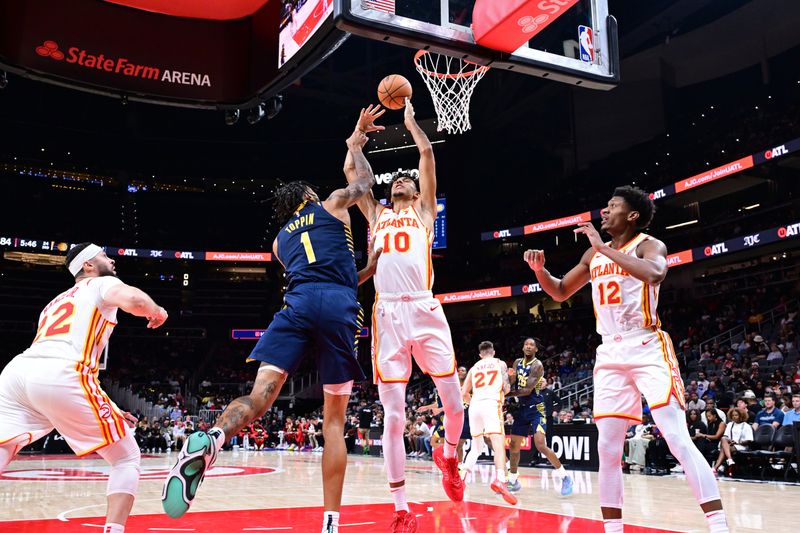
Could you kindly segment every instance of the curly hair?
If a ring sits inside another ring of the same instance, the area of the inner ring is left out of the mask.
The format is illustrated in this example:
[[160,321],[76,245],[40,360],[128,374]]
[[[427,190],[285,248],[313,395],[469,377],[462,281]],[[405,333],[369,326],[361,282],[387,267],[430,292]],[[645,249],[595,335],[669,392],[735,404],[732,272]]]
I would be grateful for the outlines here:
[[634,211],[640,213],[636,223],[637,229],[644,229],[648,227],[652,221],[656,209],[653,201],[648,193],[638,187],[632,186],[622,186],[615,189],[613,195],[624,199],[625,203]]
[[282,223],[289,219],[304,201],[309,189],[313,190],[313,186],[304,181],[294,181],[281,186],[275,191],[273,200],[274,216],[277,221]]
[[391,201],[392,197],[392,189],[394,184],[398,179],[407,178],[412,180],[418,193],[420,191],[419,178],[414,176],[410,172],[404,171],[399,171],[393,175],[391,181],[387,184],[385,192],[385,196],[387,200]]

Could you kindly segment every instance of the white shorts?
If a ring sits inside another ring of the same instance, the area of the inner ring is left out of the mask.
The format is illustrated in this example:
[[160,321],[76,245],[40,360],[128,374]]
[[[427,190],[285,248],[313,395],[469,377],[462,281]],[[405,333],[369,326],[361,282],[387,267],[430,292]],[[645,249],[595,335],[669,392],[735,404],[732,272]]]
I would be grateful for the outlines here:
[[372,354],[373,362],[373,378],[375,383],[407,382],[411,374],[412,367],[411,360],[412,355],[423,372],[434,377],[446,377],[454,374],[456,370],[456,363],[450,330],[441,303],[433,297],[429,290],[417,293],[399,294],[376,294],[372,320],[373,334]]
[[503,405],[500,401],[488,399],[479,399],[472,402],[469,407],[469,420],[471,436],[476,437],[487,435],[497,434],[504,435],[504,430],[502,409]]
[[128,429],[120,411],[100,387],[96,374],[76,371],[76,363],[61,359],[49,358],[16,357],[0,373],[0,445],[14,445],[20,448],[45,436],[55,427],[78,456],[86,455],[120,440],[126,435]]
[[594,370],[594,418],[617,417],[641,422],[642,414],[641,395],[645,397],[651,410],[667,405],[673,395],[685,409],[684,386],[672,342],[668,334],[660,330],[648,329],[635,330],[621,335],[603,336],[603,342],[597,349],[597,355]]

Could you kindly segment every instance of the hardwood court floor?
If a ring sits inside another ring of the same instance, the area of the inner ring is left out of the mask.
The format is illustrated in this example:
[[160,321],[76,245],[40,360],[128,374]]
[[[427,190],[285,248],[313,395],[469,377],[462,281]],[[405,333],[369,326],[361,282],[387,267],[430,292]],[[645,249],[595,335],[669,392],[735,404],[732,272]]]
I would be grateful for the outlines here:
[[[161,513],[160,497],[163,480],[176,454],[145,455],[139,494],[125,532],[188,531],[221,533],[251,531],[285,531],[291,533],[316,533],[320,531],[322,502],[320,464],[321,454],[270,451],[264,452],[223,452],[201,488],[191,512],[175,521]],[[431,461],[409,460],[407,464],[408,495],[422,532],[500,533],[505,532],[602,532],[598,503],[597,473],[574,472],[575,494],[566,498],[560,496],[560,483],[545,469],[521,468],[522,489],[516,509],[509,506],[487,488],[492,466],[481,464],[470,478],[465,501],[459,505],[448,501],[442,490],[438,471]],[[82,460],[69,456],[24,457],[11,463],[0,479],[0,532],[95,532],[103,521],[108,466],[97,455]],[[652,533],[664,531],[707,531],[703,516],[682,476],[653,477],[634,474],[624,476],[626,533]],[[719,484],[731,527],[736,532],[782,530],[795,519],[800,486],[723,481]],[[381,458],[349,456],[341,522],[343,533],[375,533],[387,531],[393,510]]]

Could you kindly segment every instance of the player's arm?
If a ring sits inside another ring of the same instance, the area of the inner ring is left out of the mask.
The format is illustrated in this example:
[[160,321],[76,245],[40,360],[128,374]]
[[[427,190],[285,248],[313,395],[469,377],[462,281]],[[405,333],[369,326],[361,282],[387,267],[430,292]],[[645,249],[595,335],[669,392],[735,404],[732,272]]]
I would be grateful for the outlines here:
[[462,387],[462,399],[464,404],[467,405],[470,403],[471,399],[470,395],[472,391],[472,369],[470,369],[467,374],[465,378],[464,383]]
[[143,291],[135,287],[121,283],[112,286],[108,289],[103,297],[103,301],[109,306],[113,307],[117,307],[130,314],[140,317],[145,317],[148,321],[148,328],[158,328],[167,320],[168,315],[165,309],[156,304],[152,298]]
[[530,396],[534,391],[539,382],[543,376],[544,372],[543,364],[538,360],[531,365],[530,372],[525,386],[508,394],[507,397],[524,396]]
[[[375,121],[386,112],[380,105],[374,107],[371,104],[368,108],[362,109],[355,129],[365,133],[385,130],[384,126],[376,125]],[[371,226],[372,226],[381,204],[376,200],[371,191],[358,200],[356,204]],[[348,150],[345,161],[343,170],[348,182],[352,183],[357,180],[358,176],[354,159],[350,151]]]
[[659,284],[665,279],[667,272],[667,249],[663,242],[656,239],[649,239],[639,244],[636,251],[636,256],[629,255],[612,248],[603,242],[592,222],[580,223],[574,233],[584,233],[589,239],[594,251],[606,256],[620,266],[629,274],[640,281],[650,284]]
[[516,372],[515,368],[516,369],[518,365],[522,360],[522,358],[517,358],[514,362],[512,368],[508,369],[507,373],[508,373],[509,378],[511,386],[512,385],[516,384],[517,379]]
[[406,104],[404,118],[404,123],[406,127],[411,134],[420,154],[419,167],[419,174],[421,209],[435,221],[437,214],[437,206],[436,197],[437,185],[435,161],[431,142],[416,121],[414,117],[414,109],[410,99],[406,99]]
[[373,235],[368,246],[368,258],[367,263],[363,269],[358,272],[358,285],[360,286],[376,273],[378,259],[384,250],[381,248],[375,249],[374,244],[375,240],[375,236]]
[[507,364],[503,361],[500,361],[501,372],[503,377],[503,391],[504,395],[509,394],[511,387],[510,381]]
[[552,276],[545,268],[545,255],[543,250],[527,250],[524,254],[524,259],[535,274],[538,282],[542,289],[557,302],[563,302],[573,295],[591,280],[589,264],[596,251],[591,247],[583,255],[580,262],[561,279]]
[[363,153],[363,147],[368,140],[366,134],[356,129],[347,140],[348,151],[352,156],[355,167],[355,179],[345,188],[336,190],[323,202],[323,206],[327,211],[341,215],[346,214],[347,209],[356,204],[358,200],[370,192],[375,183],[375,179],[370,165]]

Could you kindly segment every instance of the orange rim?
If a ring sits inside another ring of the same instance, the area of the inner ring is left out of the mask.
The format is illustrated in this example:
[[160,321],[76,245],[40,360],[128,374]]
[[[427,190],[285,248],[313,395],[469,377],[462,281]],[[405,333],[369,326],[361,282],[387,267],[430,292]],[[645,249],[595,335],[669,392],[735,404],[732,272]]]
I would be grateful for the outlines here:
[[489,70],[490,67],[479,65],[473,62],[464,60],[465,63],[476,66],[473,70],[451,74],[444,74],[428,70],[421,64],[420,59],[429,52],[425,50],[419,50],[414,57],[414,61],[416,66],[419,71],[431,77],[435,77],[441,79],[447,79],[468,78],[480,73],[484,73]]

